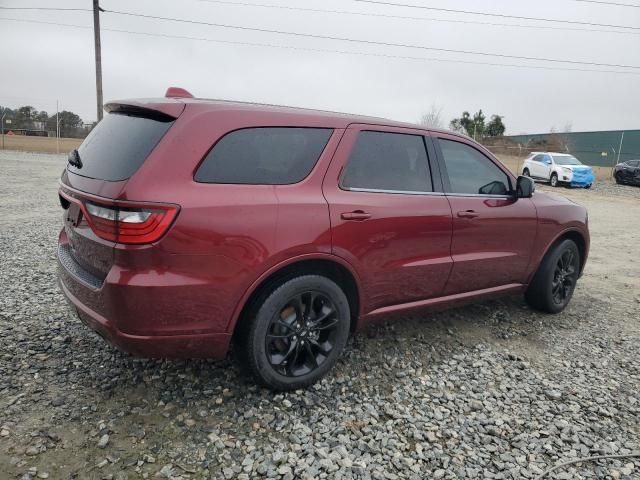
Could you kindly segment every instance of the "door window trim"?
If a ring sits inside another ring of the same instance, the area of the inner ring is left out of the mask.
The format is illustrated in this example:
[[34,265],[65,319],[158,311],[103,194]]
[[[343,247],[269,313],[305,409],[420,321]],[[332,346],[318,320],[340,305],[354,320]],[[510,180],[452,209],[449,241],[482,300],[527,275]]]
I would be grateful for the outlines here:
[[[345,191],[359,193],[374,193],[400,195],[425,196],[445,196],[436,152],[430,137],[426,131],[406,130],[397,127],[389,128],[382,126],[363,124],[359,125],[350,125],[348,128],[357,132],[350,146],[350,150],[344,163],[341,168],[338,179],[338,189]],[[379,189],[373,189],[357,187],[350,187],[344,186],[343,181],[347,166],[350,160],[353,149],[361,132],[371,132],[393,134],[409,135],[422,138],[432,187],[432,191],[418,191]]]
[[[514,175],[502,165],[498,163],[479,148],[464,139],[454,136],[438,134],[433,134],[433,143],[436,151],[437,159],[442,178],[443,186],[443,190],[446,196],[457,197],[487,198],[508,199],[514,198]],[[495,167],[506,175],[508,182],[509,193],[505,195],[489,194],[456,193],[451,190],[451,186],[446,167],[443,154],[439,142],[440,139],[456,142],[467,146],[474,149],[492,163]]]

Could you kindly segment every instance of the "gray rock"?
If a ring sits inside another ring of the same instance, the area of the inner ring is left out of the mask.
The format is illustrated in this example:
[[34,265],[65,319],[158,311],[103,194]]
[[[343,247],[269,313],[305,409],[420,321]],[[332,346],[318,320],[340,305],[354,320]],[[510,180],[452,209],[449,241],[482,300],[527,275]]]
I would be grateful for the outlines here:
[[110,438],[108,434],[103,434],[98,441],[97,446],[102,449],[106,448],[109,443]]

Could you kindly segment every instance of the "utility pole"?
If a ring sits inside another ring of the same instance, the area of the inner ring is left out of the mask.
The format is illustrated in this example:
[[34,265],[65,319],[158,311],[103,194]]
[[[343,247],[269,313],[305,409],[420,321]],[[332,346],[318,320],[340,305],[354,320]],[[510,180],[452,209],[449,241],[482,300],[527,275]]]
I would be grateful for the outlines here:
[[60,141],[59,116],[59,103],[57,99],[56,101],[56,153],[60,154],[59,139]]
[[7,114],[6,111],[2,116],[0,120],[1,125],[2,143],[2,148],[4,151],[5,147],[4,128],[4,126],[5,118]]
[[97,121],[101,120],[103,116],[103,102],[102,79],[101,56],[100,25],[100,20],[99,15],[102,10],[99,5],[99,0],[93,0],[94,37],[95,55],[96,79],[97,110]]
[[617,163],[620,163],[620,156],[623,145],[624,135],[624,130],[621,135],[619,147],[617,154]]

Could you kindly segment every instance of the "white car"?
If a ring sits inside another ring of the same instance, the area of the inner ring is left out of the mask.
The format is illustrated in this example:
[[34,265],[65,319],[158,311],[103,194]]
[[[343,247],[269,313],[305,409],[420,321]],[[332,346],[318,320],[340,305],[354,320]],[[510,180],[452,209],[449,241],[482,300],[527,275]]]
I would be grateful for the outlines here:
[[549,182],[551,186],[556,187],[561,184],[565,184],[577,187],[590,188],[594,181],[594,176],[592,168],[583,164],[572,155],[563,153],[545,152],[533,152],[525,159],[521,170],[523,175],[528,176],[534,179]]

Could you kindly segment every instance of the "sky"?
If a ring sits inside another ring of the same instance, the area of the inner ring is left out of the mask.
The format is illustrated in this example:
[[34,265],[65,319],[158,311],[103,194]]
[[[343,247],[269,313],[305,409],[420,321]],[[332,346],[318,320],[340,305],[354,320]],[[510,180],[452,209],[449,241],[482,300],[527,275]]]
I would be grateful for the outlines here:
[[[414,123],[434,106],[440,111],[445,125],[464,111],[503,115],[508,134],[541,133],[571,125],[573,131],[640,129],[640,8],[607,5],[581,0],[509,0],[384,0],[391,3],[634,27],[625,29],[485,16],[368,3],[356,0],[128,0],[101,0],[102,59],[104,100],[163,96],[167,86],[182,86],[198,97],[262,102],[378,116]],[[78,113],[86,123],[96,119],[94,48],[91,11],[0,10],[0,105],[14,107],[27,104],[55,114],[56,105]],[[108,10],[246,27],[418,46],[414,48],[296,36],[136,17],[114,13]],[[0,0],[0,7],[38,7],[91,8],[91,0]],[[505,55],[633,66],[638,68],[599,66],[506,58],[487,54]],[[254,4],[366,13],[361,15],[260,7]],[[199,38],[204,40],[158,37],[139,33]],[[610,72],[553,70],[548,68],[606,70]],[[640,0],[610,0],[619,3],[640,5]],[[485,54],[456,53],[430,49],[461,50]],[[520,67],[490,65],[486,63],[512,64]],[[82,29],[54,24],[77,25]]]

